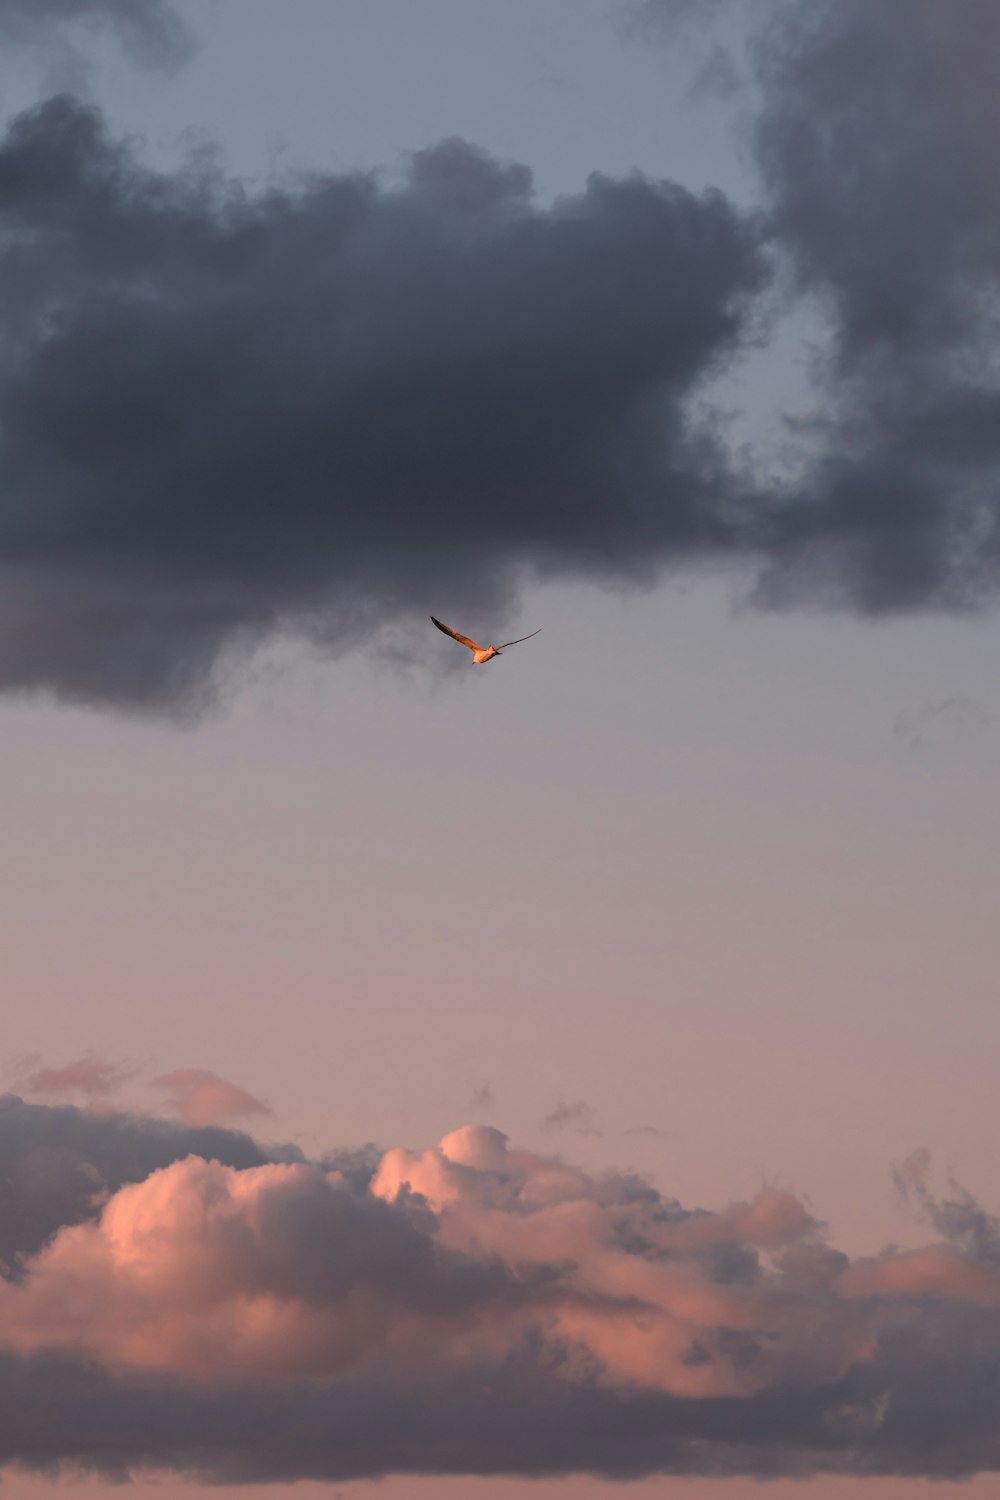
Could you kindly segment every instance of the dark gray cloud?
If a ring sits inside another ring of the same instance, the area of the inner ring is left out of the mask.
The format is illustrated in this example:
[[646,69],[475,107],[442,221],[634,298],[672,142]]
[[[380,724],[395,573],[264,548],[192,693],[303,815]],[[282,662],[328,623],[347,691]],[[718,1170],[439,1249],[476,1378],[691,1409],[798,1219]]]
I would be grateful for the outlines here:
[[168,177],[144,170],[90,109],[58,97],[14,121],[0,147],[0,485],[0,686],[136,704],[171,702],[203,684],[221,650],[287,624],[335,645],[357,640],[383,619],[474,605],[477,620],[497,613],[525,574],[652,578],[661,559],[710,551],[734,531],[733,493],[716,445],[687,418],[688,399],[740,342],[742,304],[764,276],[754,233],[717,194],[699,198],[668,184],[594,177],[582,195],[538,208],[526,168],[503,166],[457,140],[417,155],[403,185],[383,188],[367,177],[319,177],[253,198],[201,165]]
[[[759,571],[759,600],[869,611],[975,607],[994,599],[1000,568],[1000,387],[995,355],[1000,228],[995,63],[1000,53],[1000,13],[992,0],[772,1],[754,49],[761,106],[754,136],[764,194],[762,221],[742,217],[720,195],[694,196],[670,184],[593,177],[583,194],[539,206],[526,168],[503,165],[457,140],[417,154],[404,182],[324,174],[252,195],[203,161],[168,176],[149,172],[92,111],[59,97],[14,121],[0,147],[0,690],[43,690],[84,701],[196,711],[236,655],[277,630],[303,634],[336,651],[432,611],[496,625],[530,578],[569,577],[644,583],[691,559],[740,558]],[[822,416],[804,424],[807,457],[795,479],[772,483],[743,470],[701,411],[717,375],[754,334],[770,267],[780,261],[825,311],[830,336],[816,376]],[[700,10],[660,4],[661,15],[697,27]]]
[[192,41],[169,0],[0,0],[0,42],[31,45],[48,44],[66,45],[69,39],[80,36],[86,30],[110,26],[133,57],[142,62],[154,64],[176,63],[188,55]]
[[[1000,326],[1000,166],[996,152],[1000,107],[994,83],[1000,52],[1000,8],[986,0],[759,0],[752,9],[758,28],[749,52],[757,99],[756,127],[750,134],[760,172],[772,250],[826,319],[826,344],[816,354],[818,416],[796,427],[805,454],[800,472],[758,506],[762,530],[753,537],[765,566],[758,599],[773,604],[845,607],[872,613],[932,608],[968,611],[994,601],[1000,576],[1000,376],[995,353]],[[746,52],[747,5],[718,0],[703,11],[681,0],[643,0],[636,13],[711,46],[714,21],[736,51]]]
[[776,239],[802,287],[818,298],[829,319],[831,343],[820,380],[825,414],[814,430],[819,457],[778,513],[772,539],[778,565],[769,585],[777,598],[851,598],[872,611],[928,606],[973,607],[994,596],[1000,572],[1000,387],[996,357],[1000,260],[1000,100],[994,83],[1000,55],[1000,9],[990,0],[813,0],[779,5],[760,39],[757,56],[763,101],[756,141]]
[[680,1400],[652,1393],[611,1391],[594,1384],[571,1384],[534,1366],[529,1355],[486,1377],[445,1380],[433,1375],[405,1389],[363,1381],[201,1389],[173,1381],[123,1382],[97,1366],[58,1356],[0,1359],[0,1461],[48,1470],[59,1464],[82,1464],[119,1479],[141,1467],[166,1468],[215,1482],[342,1480],[397,1473],[545,1476],[585,1473],[626,1480],[656,1474],[803,1478],[818,1473],[954,1478],[1000,1467],[998,1369],[995,1354],[958,1360],[925,1354],[911,1338],[885,1350],[884,1362],[833,1386],[784,1388],[747,1400]]
[[0,1095],[0,1274],[17,1274],[26,1256],[36,1253],[60,1227],[96,1218],[107,1195],[126,1183],[143,1180],[150,1172],[194,1153],[243,1168],[272,1160],[250,1137],[239,1132],[217,1128],[192,1129],[147,1117],[127,1114],[96,1115],[71,1106],[59,1108],[28,1103],[13,1094]]

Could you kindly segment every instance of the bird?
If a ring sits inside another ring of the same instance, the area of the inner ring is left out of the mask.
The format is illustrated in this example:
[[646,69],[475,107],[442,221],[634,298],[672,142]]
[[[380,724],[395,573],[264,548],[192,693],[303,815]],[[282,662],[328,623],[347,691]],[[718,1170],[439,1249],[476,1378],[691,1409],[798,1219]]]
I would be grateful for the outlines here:
[[540,628],[528,636],[497,645],[480,646],[476,642],[454,630],[431,615],[431,622],[441,631],[469,649],[473,654],[473,664],[478,665],[484,664],[500,654],[508,647],[532,638],[540,632]]

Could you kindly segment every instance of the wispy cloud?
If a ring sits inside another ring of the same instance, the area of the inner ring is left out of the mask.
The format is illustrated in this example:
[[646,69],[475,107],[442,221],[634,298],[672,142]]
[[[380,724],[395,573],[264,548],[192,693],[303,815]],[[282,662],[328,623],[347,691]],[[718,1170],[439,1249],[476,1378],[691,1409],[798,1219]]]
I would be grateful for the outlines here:
[[906,742],[911,749],[918,750],[953,739],[965,740],[978,738],[988,732],[992,723],[991,717],[980,703],[964,695],[953,695],[943,698],[930,700],[913,709],[901,711],[893,722],[893,734]]
[[270,1107],[244,1089],[209,1070],[190,1068],[178,1068],[153,1079],[153,1086],[164,1093],[182,1120],[188,1125],[203,1126],[215,1124],[222,1121],[271,1114]]
[[37,1054],[17,1061],[9,1074],[19,1086],[31,1094],[65,1096],[81,1095],[90,1099],[105,1100],[116,1094],[141,1071],[139,1066],[120,1060],[110,1059],[91,1049],[74,1060],[60,1066],[46,1066]]
[[603,1131],[597,1125],[597,1110],[583,1100],[571,1102],[559,1100],[541,1122],[541,1127],[548,1131],[560,1131],[571,1127],[582,1134],[596,1136],[602,1135]]
[[90,1106],[109,1106],[130,1082],[158,1091],[171,1111],[190,1126],[208,1126],[224,1121],[271,1114],[270,1106],[239,1085],[210,1070],[183,1066],[151,1077],[148,1066],[112,1059],[91,1049],[65,1065],[46,1065],[37,1053],[16,1060],[3,1071],[8,1081],[17,1089],[33,1097],[85,1098]]
[[0,0],[0,40],[8,45],[54,46],[60,51],[69,51],[75,43],[82,43],[87,31],[101,25],[113,30],[134,60],[155,65],[176,64],[190,55],[192,40],[170,0]]

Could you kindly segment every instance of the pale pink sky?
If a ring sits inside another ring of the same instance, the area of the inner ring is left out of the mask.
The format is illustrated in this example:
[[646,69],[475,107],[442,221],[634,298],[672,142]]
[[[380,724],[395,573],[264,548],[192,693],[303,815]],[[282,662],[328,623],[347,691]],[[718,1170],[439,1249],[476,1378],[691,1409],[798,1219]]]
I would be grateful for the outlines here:
[[[992,635],[971,624],[861,625],[730,615],[721,590],[706,588],[629,603],[553,590],[531,601],[548,628],[533,654],[503,660],[491,681],[467,672],[438,681],[360,662],[298,668],[247,687],[228,711],[191,732],[23,704],[2,708],[7,865],[4,970],[13,1008],[5,1051],[64,1063],[90,1047],[155,1068],[205,1067],[234,1080],[274,1109],[264,1136],[297,1138],[310,1149],[365,1140],[424,1145],[470,1116],[491,1121],[525,1144],[556,1145],[591,1162],[637,1165],[683,1201],[715,1204],[772,1178],[809,1194],[844,1242],[864,1250],[909,1233],[888,1186],[889,1166],[922,1144],[975,1190],[989,1193],[996,1022],[992,925],[997,816],[993,771],[1000,700],[989,677]],[[592,1105],[602,1137],[539,1130],[558,1100]],[[983,718],[970,729],[933,710],[949,697],[975,701]],[[893,730],[899,715],[924,713],[919,744]],[[469,1113],[474,1090],[487,1080],[495,1104]]]

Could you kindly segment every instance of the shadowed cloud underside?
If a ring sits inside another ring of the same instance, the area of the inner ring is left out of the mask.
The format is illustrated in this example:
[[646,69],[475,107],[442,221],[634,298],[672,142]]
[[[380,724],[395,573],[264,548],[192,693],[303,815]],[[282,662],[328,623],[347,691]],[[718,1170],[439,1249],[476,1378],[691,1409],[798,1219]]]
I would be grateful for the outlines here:
[[384,188],[368,177],[320,177],[253,197],[201,164],[169,177],[144,170],[91,110],[59,97],[14,121],[0,150],[0,303],[3,508],[0,512],[0,686],[41,687],[84,699],[168,701],[203,683],[221,649],[283,626],[343,645],[437,597],[474,606],[479,620],[495,612],[525,574],[648,577],[658,555],[709,549],[731,530],[721,452],[684,415],[690,393],[741,338],[740,304],[764,277],[756,238],[718,194],[699,199],[671,185],[593,178],[583,194],[543,209],[532,202],[530,174],[454,141],[417,155],[403,185]]
[[[763,189],[759,215],[643,177],[592,177],[583,193],[540,205],[527,167],[504,164],[458,139],[416,153],[403,181],[319,174],[252,192],[200,157],[173,173],[150,171],[94,110],[61,96],[12,121],[0,149],[0,424],[0,687],[134,706],[197,708],[237,656],[275,632],[302,634],[337,651],[425,614],[429,599],[497,625],[526,580],[553,576],[648,584],[669,564],[740,557],[758,574],[757,598],[768,603],[838,605],[866,611],[975,607],[993,598],[998,576],[996,309],[998,243],[995,62],[1000,46],[1000,13],[990,0],[887,0],[877,7],[827,0],[765,6],[754,52],[761,102],[753,139]],[[755,337],[776,263],[822,306],[828,330],[798,474],[776,479],[730,450],[724,420],[710,415],[712,382]],[[170,11],[154,5],[133,11],[110,1],[86,13],[154,38],[170,27]],[[31,12],[40,28],[83,11],[69,3]],[[7,0],[0,28],[30,14]],[[679,8],[650,0],[645,9],[675,18]]]
[[[496,619],[527,577],[569,576],[649,582],[666,562],[739,555],[761,569],[760,598],[884,609],[973,606],[992,595],[996,579],[996,384],[991,359],[997,235],[992,69],[1000,34],[996,7],[962,0],[963,28],[950,28],[938,4],[779,6],[757,49],[763,101],[755,137],[765,190],[763,220],[745,219],[718,194],[699,199],[672,185],[594,177],[583,194],[540,207],[527,168],[503,165],[459,140],[417,154],[402,184],[323,175],[253,195],[202,161],[166,176],[145,169],[96,114],[68,98],[54,99],[12,123],[0,151],[2,453],[0,683],[94,701],[175,705],[207,691],[230,650],[247,650],[273,630],[300,631],[336,650],[422,612],[430,596]],[[691,404],[745,342],[768,277],[765,241],[827,309],[831,334],[808,462],[794,482],[752,482]]]
[[1000,1466],[996,1372],[1000,1355],[1000,1240],[997,1223],[960,1189],[942,1203],[926,1187],[927,1160],[918,1153],[897,1172],[897,1185],[918,1203],[940,1237],[929,1246],[853,1260],[829,1245],[823,1228],[795,1196],[772,1188],[717,1212],[687,1210],[631,1174],[583,1172],[559,1158],[515,1150],[498,1129],[466,1125],[431,1150],[340,1153],[315,1163],[293,1148],[267,1152],[243,1134],[26,1104],[9,1095],[0,1110],[8,1279],[0,1284],[0,1460],[39,1466],[71,1461],[113,1473],[151,1464],[224,1480],[362,1477],[394,1472],[551,1474],[589,1471],[622,1477],[656,1473],[808,1474],[818,1472],[958,1475]]

